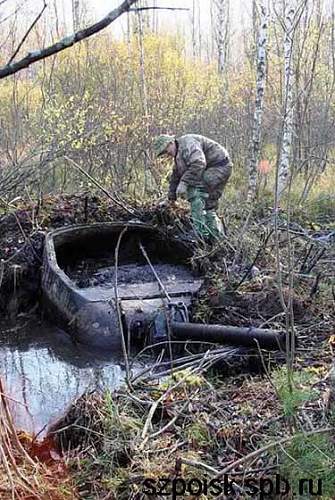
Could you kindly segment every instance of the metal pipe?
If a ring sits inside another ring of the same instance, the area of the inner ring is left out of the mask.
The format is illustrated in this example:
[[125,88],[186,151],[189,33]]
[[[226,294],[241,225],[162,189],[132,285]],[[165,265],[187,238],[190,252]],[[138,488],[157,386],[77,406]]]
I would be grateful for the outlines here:
[[174,337],[179,340],[191,340],[215,342],[215,343],[235,345],[250,347],[257,347],[258,341],[260,348],[271,350],[284,350],[285,342],[285,334],[281,332],[250,327],[251,328],[228,326],[175,322],[171,322],[171,330]]

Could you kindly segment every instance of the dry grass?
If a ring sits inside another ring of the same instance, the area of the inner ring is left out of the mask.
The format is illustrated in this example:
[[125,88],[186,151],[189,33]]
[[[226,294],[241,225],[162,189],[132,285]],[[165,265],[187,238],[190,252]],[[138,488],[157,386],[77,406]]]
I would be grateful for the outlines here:
[[[112,395],[108,393],[100,396],[86,395],[74,403],[67,417],[66,428],[58,431],[59,438],[66,437],[64,444],[69,447],[72,432],[77,439],[71,441],[77,446],[70,454],[79,492],[82,498],[144,499],[143,488],[144,479],[150,478],[155,481],[162,477],[190,479],[195,477],[201,480],[215,476],[227,468],[242,492],[240,498],[244,498],[243,491],[245,479],[255,477],[264,478],[274,476],[278,470],[282,446],[276,446],[276,442],[289,443],[292,435],[285,410],[287,404],[286,395],[281,392],[281,384],[285,379],[285,373],[279,370],[272,382],[263,376],[251,376],[242,375],[222,380],[186,370],[155,384],[135,387],[131,392],[122,390]],[[316,390],[314,386],[317,379],[314,374],[311,379],[314,389],[310,389],[308,373],[304,377],[299,377],[294,404],[297,410],[297,428],[299,432],[310,432],[310,425],[319,432],[324,427],[327,433],[327,423],[324,419],[324,407],[320,406],[321,387]],[[86,420],[92,423],[86,429],[81,424],[84,410]],[[238,465],[243,456],[243,469]],[[82,440],[77,440],[81,429]],[[257,453],[264,446],[264,453]]]
[[35,500],[68,500],[77,498],[74,487],[66,466],[59,456],[54,454],[52,449],[44,443],[44,446],[35,446],[31,437],[17,431],[14,427],[10,411],[7,397],[4,392],[3,386],[0,380],[0,494],[0,498],[4,500],[16,499]]

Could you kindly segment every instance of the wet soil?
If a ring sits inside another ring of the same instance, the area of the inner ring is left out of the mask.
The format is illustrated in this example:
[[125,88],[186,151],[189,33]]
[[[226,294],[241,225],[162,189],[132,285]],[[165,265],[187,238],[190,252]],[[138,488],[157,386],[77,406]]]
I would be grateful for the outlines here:
[[[75,268],[67,270],[67,274],[76,284],[80,288],[85,288],[98,286],[113,287],[115,282],[115,266],[111,264],[110,260],[106,259],[101,261],[91,260],[88,259],[79,263]],[[132,263],[119,266],[117,272],[117,280],[118,284],[143,284],[157,281],[157,280],[150,266],[143,264]],[[160,280],[164,283],[173,283],[181,280],[184,281],[194,278],[187,266],[159,263],[155,263],[154,268]]]

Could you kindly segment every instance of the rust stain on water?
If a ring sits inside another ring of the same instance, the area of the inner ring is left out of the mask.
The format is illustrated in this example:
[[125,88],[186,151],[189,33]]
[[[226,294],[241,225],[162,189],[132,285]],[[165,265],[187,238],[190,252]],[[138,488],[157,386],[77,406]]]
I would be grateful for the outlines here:
[[124,366],[122,360],[114,358],[112,354],[103,354],[99,352],[92,352],[92,349],[74,344],[68,335],[54,326],[37,320],[33,320],[23,325],[19,325],[14,329],[0,323],[0,357],[1,375],[7,395],[11,398],[10,405],[16,427],[36,434],[60,417],[71,401],[87,390],[101,389],[105,388],[116,389],[123,384],[125,376]]

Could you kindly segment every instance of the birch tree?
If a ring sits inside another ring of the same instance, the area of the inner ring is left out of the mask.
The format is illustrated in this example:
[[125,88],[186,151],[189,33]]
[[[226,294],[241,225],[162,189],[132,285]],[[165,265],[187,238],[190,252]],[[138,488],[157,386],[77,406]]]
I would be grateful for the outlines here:
[[213,0],[214,6],[214,12],[216,19],[215,33],[217,49],[218,57],[218,68],[220,73],[223,73],[226,69],[228,59],[229,47],[229,42],[230,4],[230,0]]
[[255,111],[254,110],[252,137],[250,148],[248,171],[249,171],[249,181],[248,200],[253,199],[256,193],[257,181],[257,166],[260,158],[261,142],[261,136],[263,109],[266,81],[266,62],[268,35],[268,13],[265,0],[261,0],[259,5],[260,11],[260,24],[257,47],[257,62],[256,69],[257,73],[256,82]]
[[75,32],[79,29],[80,19],[80,4],[79,0],[72,0],[72,11],[73,27],[73,31]]
[[192,0],[192,44],[192,48],[193,58],[196,58],[197,53],[196,49],[197,49],[196,30],[196,0]]
[[285,17],[283,25],[284,31],[284,90],[283,95],[284,99],[283,114],[283,123],[281,147],[277,178],[277,199],[279,202],[287,185],[290,174],[290,163],[292,146],[294,123],[294,113],[293,70],[293,52],[294,40],[296,9],[294,4],[294,0],[290,0],[285,6]]

